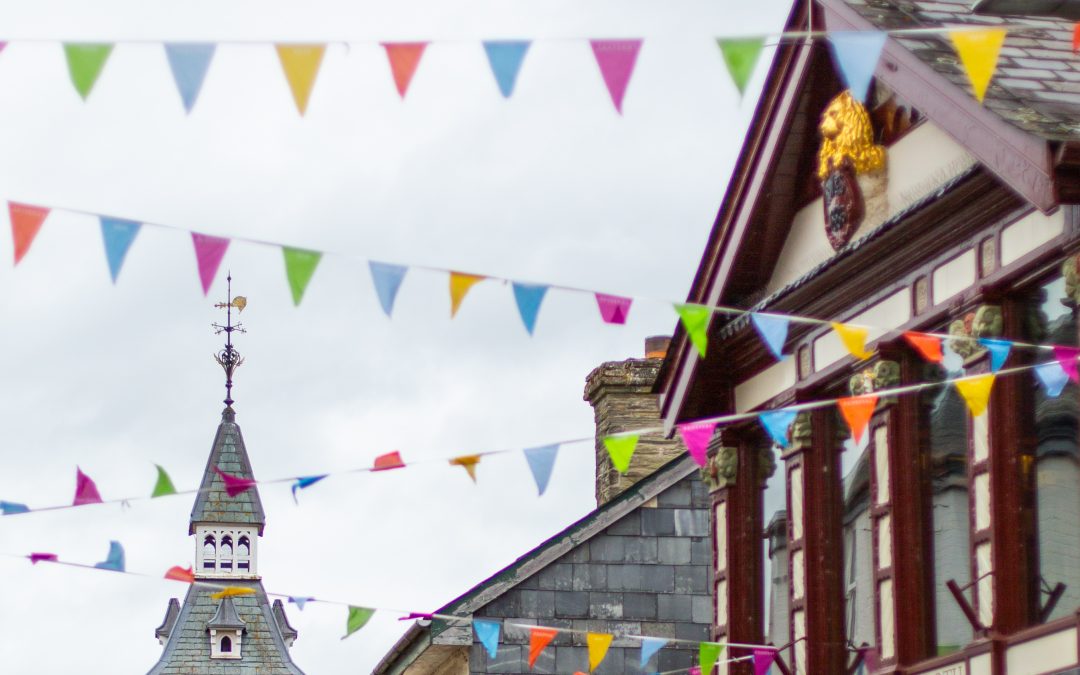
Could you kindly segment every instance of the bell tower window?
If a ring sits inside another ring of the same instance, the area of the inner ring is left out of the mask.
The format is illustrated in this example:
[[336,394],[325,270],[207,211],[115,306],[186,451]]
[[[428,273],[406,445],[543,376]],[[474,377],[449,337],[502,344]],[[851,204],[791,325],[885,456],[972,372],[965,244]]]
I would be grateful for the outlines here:
[[203,551],[203,569],[215,569],[216,565],[216,554],[217,550],[214,535],[207,535],[204,539],[202,553]]

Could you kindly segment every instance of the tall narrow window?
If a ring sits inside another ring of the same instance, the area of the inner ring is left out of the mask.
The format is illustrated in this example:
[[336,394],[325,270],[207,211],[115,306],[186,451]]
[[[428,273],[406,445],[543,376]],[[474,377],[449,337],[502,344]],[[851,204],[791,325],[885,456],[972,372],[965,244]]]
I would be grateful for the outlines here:
[[231,570],[233,567],[233,549],[231,537],[226,536],[221,539],[220,562],[220,567],[224,570]]
[[222,636],[220,643],[220,651],[224,653],[231,653],[232,649],[232,642],[229,636]]
[[[843,507],[843,579],[845,599],[845,636],[852,646],[876,645],[871,521],[870,504],[869,444],[870,434],[869,429],[865,429],[857,443],[853,437],[844,440],[841,460]],[[846,430],[846,424],[841,421],[838,427]]]
[[[763,581],[765,616],[764,632],[768,641],[778,646],[790,643],[790,592],[787,539],[787,525],[785,483],[785,470],[779,466],[765,482],[762,493],[764,533]],[[780,464],[779,449],[774,446],[771,451],[775,462]]]
[[203,569],[214,569],[216,566],[216,550],[215,539],[212,535],[208,535],[204,538],[203,551]]
[[237,570],[249,571],[250,567],[250,545],[248,537],[242,536],[238,539],[237,546]]

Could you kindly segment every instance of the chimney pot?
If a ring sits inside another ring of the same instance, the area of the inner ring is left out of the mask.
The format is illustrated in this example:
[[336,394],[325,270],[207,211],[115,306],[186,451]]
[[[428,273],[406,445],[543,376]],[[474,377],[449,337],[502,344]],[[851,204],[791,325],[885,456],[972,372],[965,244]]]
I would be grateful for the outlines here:
[[649,359],[659,358],[662,359],[666,357],[671,341],[671,336],[650,336],[645,339],[645,357]]

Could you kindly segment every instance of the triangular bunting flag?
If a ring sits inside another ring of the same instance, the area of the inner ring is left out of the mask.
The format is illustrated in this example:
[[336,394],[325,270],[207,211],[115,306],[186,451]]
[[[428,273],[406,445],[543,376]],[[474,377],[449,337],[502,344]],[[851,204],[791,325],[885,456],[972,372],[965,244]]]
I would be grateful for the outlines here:
[[167,472],[159,465],[155,465],[157,472],[157,479],[151,495],[152,498],[176,494],[177,492]]
[[424,42],[413,42],[411,43],[382,43],[387,55],[395,84],[401,98],[405,98],[409,86],[428,43]]
[[663,638],[649,637],[642,638],[640,661],[640,667],[644,669],[651,657],[667,644],[668,640]]
[[298,110],[301,115],[305,114],[309,100],[326,48],[325,44],[290,45],[278,44],[275,45],[278,56]]
[[971,84],[975,98],[981,103],[984,99],[986,91],[995,71],[1000,51],[1006,37],[1006,30],[1001,27],[975,30],[956,30],[949,33],[950,38]]
[[325,475],[321,475],[302,477],[297,478],[295,483],[292,484],[291,488],[291,492],[295,503],[298,503],[297,496],[296,494],[298,489],[304,489],[322,480],[328,476],[324,474]]
[[869,330],[867,327],[833,322],[830,324],[840,338],[846,349],[855,357],[861,359],[869,358],[873,353],[872,351],[867,351],[865,345]]
[[9,201],[9,210],[14,246],[14,264],[18,264],[28,251],[50,211],[46,208],[17,203]]
[[702,675],[709,675],[716,663],[723,649],[724,645],[712,642],[701,642],[699,648],[699,665]]
[[870,83],[877,65],[887,37],[886,33],[877,31],[837,31],[828,33],[828,37],[836,65],[846,86],[857,101],[865,103]]
[[373,261],[369,261],[369,267],[380,304],[386,316],[391,317],[396,297],[408,268],[403,266]]
[[350,605],[348,609],[347,624],[347,633],[340,639],[345,639],[365,626],[375,612],[375,609],[353,606]]
[[233,597],[256,594],[255,589],[244,586],[227,586],[209,596],[216,601],[227,597]]
[[797,412],[793,410],[783,409],[769,411],[759,414],[759,420],[773,441],[778,445],[786,448],[789,444],[789,428],[797,416]]
[[594,671],[600,664],[606,655],[614,637],[612,634],[587,632],[586,639],[589,657],[589,668],[590,672]]
[[235,497],[256,485],[256,480],[238,477],[224,472],[215,465],[214,469],[224,483],[225,490],[229,497]]
[[540,447],[526,448],[524,454],[538,489],[539,496],[543,495],[549,482],[554,463],[560,446],[559,443]]
[[483,45],[499,89],[504,97],[508,98],[512,95],[520,69],[530,45],[530,41],[522,41],[485,41]]
[[590,43],[602,76],[616,110],[621,114],[624,95],[633,72],[642,43],[639,38],[629,40],[591,40]]
[[707,446],[714,433],[718,422],[691,422],[677,425],[679,433],[690,454],[698,465],[704,467],[707,463]]
[[288,599],[289,602],[297,605],[298,609],[302,611],[307,602],[315,600],[315,598],[311,597],[296,597],[290,596]]
[[181,581],[189,584],[194,582],[194,576],[193,569],[189,567],[185,569],[179,566],[173,566],[166,571],[164,578],[167,579]]
[[1074,24],[1072,44],[1072,49],[1074,53],[1080,52],[1080,21]]
[[197,263],[199,277],[205,296],[213,282],[220,265],[230,243],[229,239],[191,232]]
[[966,402],[973,417],[978,417],[986,412],[990,394],[995,377],[993,374],[984,374],[978,376],[956,380],[955,384],[957,389]]
[[299,306],[308,285],[321,259],[322,253],[315,251],[286,247],[282,247],[285,262],[287,278],[295,305]]
[[12,515],[31,512],[30,511],[29,507],[24,504],[0,500],[0,515]]
[[496,656],[501,628],[501,624],[496,621],[473,619],[473,625],[474,633],[487,652],[490,658],[494,659]]
[[58,562],[59,559],[57,554],[49,553],[42,553],[32,553],[28,556],[32,564],[35,565],[39,562]]
[[451,271],[449,274],[449,285],[451,300],[451,319],[455,316],[463,300],[471,288],[477,283],[485,279],[487,277],[476,275]]
[[391,451],[393,452],[383,454],[376,457],[374,461],[372,471],[380,471],[397,469],[406,467],[402,459],[399,451]]
[[1063,346],[1053,346],[1054,355],[1063,370],[1073,382],[1080,382],[1080,372],[1078,372],[1078,367],[1077,358],[1080,357],[1080,349]]
[[141,227],[141,223],[108,217],[100,216],[100,223],[108,265],[112,280],[115,284],[127,254]]
[[877,404],[878,398],[876,394],[863,395],[838,399],[837,404],[843,417],[850,427],[855,443],[859,443]]
[[750,38],[722,39],[716,40],[721,52],[728,71],[741,96],[745,94],[746,87],[753,73],[764,44],[764,38]]
[[182,43],[170,44],[166,43],[164,47],[172,74],[186,111],[190,113],[197,100],[210,64],[215,52],[216,45],[212,43]]
[[521,318],[530,336],[533,335],[539,309],[549,287],[545,285],[526,284],[517,282],[511,282],[515,299]]
[[1069,381],[1069,376],[1061,366],[1060,363],[1055,361],[1041,364],[1035,367],[1035,374],[1044,388],[1046,395],[1051,398],[1055,398],[1060,395],[1066,385]]
[[113,48],[112,44],[67,43],[63,44],[71,81],[82,98],[86,100],[94,86]]
[[531,669],[539,655],[557,635],[557,630],[552,628],[546,628],[534,627],[530,629],[530,640],[528,664]]
[[1003,366],[1007,359],[1013,345],[1011,341],[1001,339],[985,338],[979,338],[978,342],[987,349],[990,355],[990,360],[991,372],[995,373]]
[[464,468],[473,482],[476,483],[476,466],[481,462],[481,456],[477,454],[473,455],[460,456],[449,460],[449,464],[453,466],[460,466]]
[[783,359],[783,348],[787,338],[790,321],[788,317],[772,314],[755,313],[750,314],[751,321],[765,344],[777,359]]
[[635,433],[631,435],[613,436],[608,436],[603,439],[603,442],[612,462],[613,466],[621,473],[626,473],[628,469],[639,438]]
[[595,297],[598,304],[599,310],[602,318],[605,323],[614,324],[625,324],[630,307],[632,302],[632,298],[623,297],[599,293],[595,293]]
[[106,560],[95,564],[94,568],[115,571],[121,573],[125,571],[125,556],[123,547],[118,541],[111,541],[109,551]]
[[754,675],[766,675],[776,658],[777,650],[770,648],[754,648],[752,652],[753,658]]
[[941,363],[944,358],[942,350],[942,339],[936,336],[923,333],[908,331],[903,334],[904,338],[918,351],[923,358],[932,363]]
[[702,358],[706,357],[706,351],[708,339],[707,331],[712,314],[712,310],[708,307],[696,304],[676,304],[675,309],[692,343]]
[[76,486],[75,495],[73,501],[73,506],[79,506],[87,504],[102,503],[102,499],[99,493],[95,483],[92,479],[81,471],[81,468],[77,467]]

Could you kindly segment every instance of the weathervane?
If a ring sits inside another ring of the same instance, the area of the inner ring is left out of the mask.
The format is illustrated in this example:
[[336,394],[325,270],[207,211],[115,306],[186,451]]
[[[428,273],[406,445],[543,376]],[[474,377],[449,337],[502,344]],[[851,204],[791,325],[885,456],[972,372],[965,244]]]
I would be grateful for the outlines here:
[[[231,319],[231,308],[236,307],[239,313],[246,307],[247,301],[244,296],[231,297],[231,271],[227,277],[227,302],[215,304],[215,308],[225,308],[227,312],[227,321],[224,326],[217,323],[212,324],[216,334],[226,333],[227,338],[224,349],[213,356],[226,373],[226,386],[227,394],[224,402],[230,409],[233,402],[231,395],[233,372],[243,363],[244,359],[232,345],[231,337],[233,332],[247,333],[239,322],[233,326]],[[228,298],[232,298],[230,302]]]

